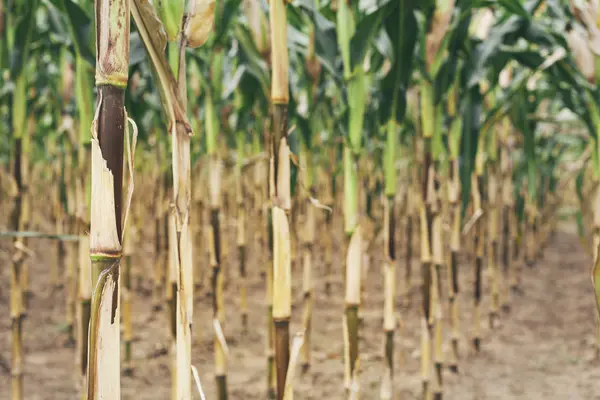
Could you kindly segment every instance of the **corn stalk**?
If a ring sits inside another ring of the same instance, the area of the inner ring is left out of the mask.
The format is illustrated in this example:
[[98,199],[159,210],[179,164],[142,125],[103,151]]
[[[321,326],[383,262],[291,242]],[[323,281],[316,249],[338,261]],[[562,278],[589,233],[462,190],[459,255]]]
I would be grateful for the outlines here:
[[[474,284],[474,331],[473,344],[476,351],[480,351],[481,335],[481,309],[482,281],[483,259],[484,251],[483,222],[481,218],[475,221],[473,236],[475,253]],[[482,210],[483,176],[483,159],[482,152],[478,151],[476,158],[476,167],[472,177],[471,188],[473,209],[475,213],[478,210]]]
[[358,396],[359,350],[359,311],[361,300],[361,269],[363,245],[359,220],[359,156],[366,103],[366,91],[367,79],[363,65],[351,65],[350,47],[351,39],[355,32],[355,19],[351,5],[345,2],[339,2],[337,6],[337,25],[339,45],[342,56],[344,69],[344,77],[346,81],[349,101],[349,117],[348,136],[344,142],[343,160],[344,180],[344,222],[347,247],[345,277],[345,305],[344,324],[345,370],[344,383],[347,395]]
[[290,180],[290,154],[288,140],[289,64],[287,42],[287,28],[286,5],[284,0],[270,0],[271,65],[272,69],[271,81],[272,123],[272,131],[270,147],[270,169],[269,178],[273,240],[273,313],[275,360],[277,380],[277,400],[283,400],[285,391],[287,370],[290,360],[290,338],[289,327],[291,316],[291,259],[290,232],[288,218],[291,207]]
[[[161,15],[166,24],[162,25],[152,4],[145,0],[134,0],[133,17],[158,77],[164,110],[169,120],[169,131],[172,141],[172,150],[174,210],[173,214],[175,229],[175,235],[172,252],[177,282],[175,316],[176,348],[174,394],[178,400],[191,399],[191,328],[193,312],[193,288],[192,237],[190,229],[191,179],[190,138],[192,133],[191,126],[186,114],[187,105],[186,98],[187,88],[185,50],[188,45],[195,44],[195,32],[189,29],[197,25],[197,18],[206,18],[206,24],[212,24],[211,14],[205,15],[193,6],[191,15],[183,15],[182,19],[175,17],[181,9],[174,6],[184,7],[182,2],[173,2],[173,8],[166,11],[168,15]],[[165,56],[167,35],[172,38],[174,30],[179,41],[176,54],[169,61],[177,65],[177,71],[172,70]],[[165,9],[158,9],[162,14]],[[180,21],[173,24],[173,20]]]
[[[12,67],[11,73],[15,86],[12,101],[12,127],[14,138],[14,159],[13,178],[16,185],[16,192],[10,222],[15,231],[28,230],[30,222],[30,197],[28,193],[29,175],[29,168],[30,126],[27,122],[28,109],[27,104],[27,80],[28,76],[26,72],[30,43],[35,22],[33,18],[38,1],[33,1],[29,7],[21,22],[23,29],[19,26],[7,32],[9,36],[17,32],[25,36],[13,39],[21,43],[12,43],[16,46],[21,46],[19,56],[17,68]],[[22,332],[24,319],[26,314],[27,266],[27,256],[24,250],[26,245],[26,239],[15,237],[13,241],[15,252],[13,256],[10,277],[10,311],[12,348],[11,371],[11,395],[13,400],[19,400],[23,398],[23,381],[24,357]]]
[[[92,170],[90,246],[90,257],[92,261],[92,276],[96,277],[91,307],[90,322],[87,394],[88,399],[120,398],[120,334],[119,279],[124,225],[127,217],[123,217],[122,193],[124,137],[127,133],[128,118],[124,105],[124,94],[127,84],[129,60],[129,21],[130,5],[128,0],[100,0],[95,3],[96,21],[96,85],[98,89],[98,101],[92,128],[91,152]],[[130,154],[128,167],[132,169],[132,159]]]
[[242,131],[236,133],[236,141],[237,155],[235,169],[236,193],[237,221],[237,242],[239,262],[240,281],[240,302],[242,326],[245,331],[248,327],[247,283],[247,275],[246,256],[247,252],[246,215],[247,214],[246,207],[244,186],[242,177],[243,169],[245,137]]
[[450,177],[447,194],[451,217],[450,246],[450,262],[448,270],[448,275],[449,297],[448,295],[450,318],[451,342],[449,365],[450,370],[458,373],[459,343],[460,332],[459,283],[458,261],[461,249],[461,206],[460,202],[461,196],[461,188],[459,168],[460,144],[462,134],[463,124],[462,117],[458,115],[458,106],[459,102],[458,87],[458,76],[451,91],[448,104],[448,114],[453,119],[450,126],[449,141],[449,170]]

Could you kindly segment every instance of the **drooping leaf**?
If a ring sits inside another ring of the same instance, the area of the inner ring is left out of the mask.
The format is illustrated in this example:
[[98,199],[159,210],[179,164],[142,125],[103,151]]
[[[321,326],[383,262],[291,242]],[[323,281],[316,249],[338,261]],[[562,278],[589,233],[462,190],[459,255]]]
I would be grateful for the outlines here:
[[373,40],[377,33],[382,27],[382,22],[387,16],[392,9],[396,8],[397,3],[393,1],[379,7],[358,22],[353,36],[350,41],[350,62],[352,70],[363,64],[367,51],[372,44]]
[[270,99],[270,80],[266,64],[262,58],[252,38],[252,36],[248,28],[240,24],[235,27],[235,36],[239,44],[238,52],[239,62],[244,65],[249,73],[253,75],[256,80],[259,84],[265,98]]
[[169,65],[165,54],[165,50],[167,41],[167,37],[161,22],[152,4],[149,0],[133,0],[131,10],[137,27],[139,31],[160,83],[160,87],[161,97],[165,113],[168,117],[171,124],[178,123],[182,123],[186,130],[191,131],[191,125],[185,112],[179,92],[174,74]]
[[393,117],[399,122],[403,121],[406,110],[406,94],[412,72],[414,55],[414,51],[417,39],[417,24],[414,13],[409,0],[400,0],[395,8],[391,8],[389,13],[384,20],[384,27],[388,37],[395,43],[392,64],[389,72],[382,82],[382,101],[380,105],[380,114],[384,124],[388,119]]

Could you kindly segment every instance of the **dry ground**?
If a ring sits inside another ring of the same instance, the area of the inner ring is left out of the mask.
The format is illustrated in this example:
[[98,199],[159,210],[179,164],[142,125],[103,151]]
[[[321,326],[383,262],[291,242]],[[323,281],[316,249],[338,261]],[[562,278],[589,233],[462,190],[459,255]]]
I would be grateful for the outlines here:
[[[446,400],[536,399],[553,400],[600,399],[600,362],[593,357],[595,313],[589,275],[590,259],[569,226],[561,226],[560,231],[551,239],[542,259],[531,268],[523,268],[522,292],[512,295],[511,312],[502,314],[499,327],[492,333],[486,326],[481,353],[475,354],[470,348],[472,267],[463,263],[461,267],[462,286],[466,290],[461,294],[463,339],[461,343],[460,375],[454,376],[446,372]],[[50,263],[54,260],[54,245],[48,240],[39,239],[30,242],[35,255],[31,263],[31,285],[34,293],[30,301],[30,311],[25,323],[25,399],[57,400],[77,398],[74,348],[65,345],[64,320],[64,292],[52,292],[49,282]],[[251,269],[249,280],[250,332],[242,332],[238,307],[238,276],[235,260],[231,260],[227,293],[225,330],[230,348],[229,383],[230,399],[265,399],[265,329],[264,286],[255,255],[249,262]],[[133,346],[135,365],[133,376],[122,376],[122,399],[168,399],[170,380],[166,312],[152,310],[148,280],[137,282],[133,306],[135,339]],[[323,291],[323,273],[316,273],[316,298],[313,329],[314,345],[312,366],[309,372],[298,377],[296,399],[343,399],[341,312],[343,308],[341,278],[337,281],[329,298]],[[382,368],[382,335],[381,330],[382,276],[375,257],[367,277],[363,310],[364,326],[361,344],[361,386],[364,399],[377,399]],[[401,336],[397,336],[395,387],[396,399],[418,399],[420,391],[418,372],[418,313],[415,306],[405,306],[400,309],[403,327]],[[203,289],[195,305],[194,347],[193,362],[198,369],[208,399],[216,398],[212,370],[212,338],[210,296]],[[0,246],[0,305],[0,399],[10,398],[10,328],[8,303],[9,275],[9,241],[1,238]],[[293,331],[298,331],[301,315],[300,270],[294,272],[296,277]],[[139,271],[150,267],[150,260],[134,256]],[[341,276],[340,263],[335,266],[337,276]],[[399,274],[405,268],[400,263]],[[418,304],[415,294],[412,304]]]

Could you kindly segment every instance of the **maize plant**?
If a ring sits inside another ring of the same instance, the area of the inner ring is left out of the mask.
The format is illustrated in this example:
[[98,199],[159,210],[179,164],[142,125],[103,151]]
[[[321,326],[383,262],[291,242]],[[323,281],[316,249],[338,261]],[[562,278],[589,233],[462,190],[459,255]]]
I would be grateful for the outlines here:
[[[27,72],[28,56],[33,28],[33,20],[37,2],[33,2],[27,10],[20,10],[25,14],[18,26],[9,26],[7,33],[11,51],[16,54],[16,66],[11,69],[11,77],[15,84],[11,107],[11,127],[14,138],[13,150],[14,154],[13,169],[13,177],[16,188],[16,194],[10,220],[13,231],[28,230],[30,215],[30,198],[27,191],[30,167],[29,162],[30,132],[30,125],[27,121]],[[15,238],[13,243],[15,250],[10,271],[10,310],[12,347],[11,370],[11,397],[16,400],[24,398],[23,387],[24,353],[23,346],[23,323],[26,313],[27,272],[28,264],[26,254],[23,250],[27,243],[25,238]]]
[[[0,347],[0,387],[16,399],[44,396],[39,382],[51,381],[54,395],[85,398],[195,398],[275,398],[312,397],[449,399],[470,396],[474,365],[490,378],[476,383],[482,397],[494,390],[494,370],[466,360],[507,345],[504,335],[521,320],[532,297],[553,300],[545,285],[560,277],[565,293],[583,274],[554,268],[588,256],[575,251],[559,253],[577,239],[594,262],[593,283],[598,286],[599,180],[598,1],[544,2],[450,0],[357,2],[338,0],[222,0],[95,0],[46,0],[25,3],[0,0],[0,138],[0,179],[0,240],[8,239],[0,254],[6,273],[10,347]],[[581,329],[564,331],[566,341],[591,328],[584,304],[572,303],[583,311],[563,318]],[[520,330],[539,341],[557,333],[543,324],[519,324]],[[580,389],[584,397],[594,398],[593,386]],[[51,315],[37,305],[55,305]],[[463,377],[446,379],[446,369]],[[43,353],[56,352],[51,365]],[[517,361],[531,352],[513,352]],[[578,236],[565,232],[572,222]],[[148,372],[166,366],[170,373]],[[66,347],[52,348],[59,337]],[[550,316],[538,307],[536,317]]]
[[[91,274],[94,285],[90,316],[87,392],[87,399],[120,398],[120,289],[119,284],[124,226],[126,222],[129,196],[124,205],[122,192],[123,170],[124,138],[128,133],[128,119],[124,104],[124,94],[128,78],[129,52],[129,20],[130,6],[128,1],[108,1],[95,3],[96,29],[96,70],[95,79],[98,92],[97,106],[91,129],[92,134],[91,153],[92,164],[90,244]],[[131,169],[132,149],[128,148],[129,168]],[[134,183],[129,181],[130,194]]]
[[287,44],[285,0],[270,0],[271,61],[272,69],[271,85],[272,121],[271,140],[269,146],[270,159],[269,180],[269,190],[271,201],[271,211],[273,258],[272,289],[273,303],[272,314],[274,329],[274,341],[277,390],[276,395],[277,400],[284,400],[287,373],[290,357],[290,340],[291,296],[291,261],[290,230],[288,217],[291,207],[290,178],[290,153],[288,141],[289,63]]

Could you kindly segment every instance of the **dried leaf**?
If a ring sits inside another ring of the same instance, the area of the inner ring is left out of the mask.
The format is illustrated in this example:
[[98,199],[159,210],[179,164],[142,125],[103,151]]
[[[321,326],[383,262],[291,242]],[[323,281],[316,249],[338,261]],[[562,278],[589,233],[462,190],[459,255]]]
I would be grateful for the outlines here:
[[592,81],[595,77],[595,61],[590,47],[582,31],[578,29],[573,29],[567,33],[567,41],[575,59],[576,65],[588,81]]
[[129,137],[129,130],[127,124],[125,130],[127,157],[127,162],[129,173],[129,181],[125,206],[121,241],[123,242],[127,224],[134,188],[134,170],[135,150],[137,142],[138,130],[137,126],[134,120],[128,117],[127,111],[125,109],[125,118],[129,124],[131,123],[133,130],[132,138]]
[[192,372],[193,374],[194,380],[196,384],[201,400],[206,400],[205,394],[204,394],[202,386],[200,380],[198,372],[195,366],[191,365]]
[[430,30],[427,35],[426,40],[426,55],[427,65],[429,66],[433,65],[434,61],[438,55],[442,42],[449,28],[454,6],[454,0],[438,0],[436,3],[436,9],[434,13],[433,19]]
[[188,40],[188,47],[195,48],[201,46],[206,42],[213,28],[215,11],[215,0],[194,0],[193,9],[187,28],[186,33]]

